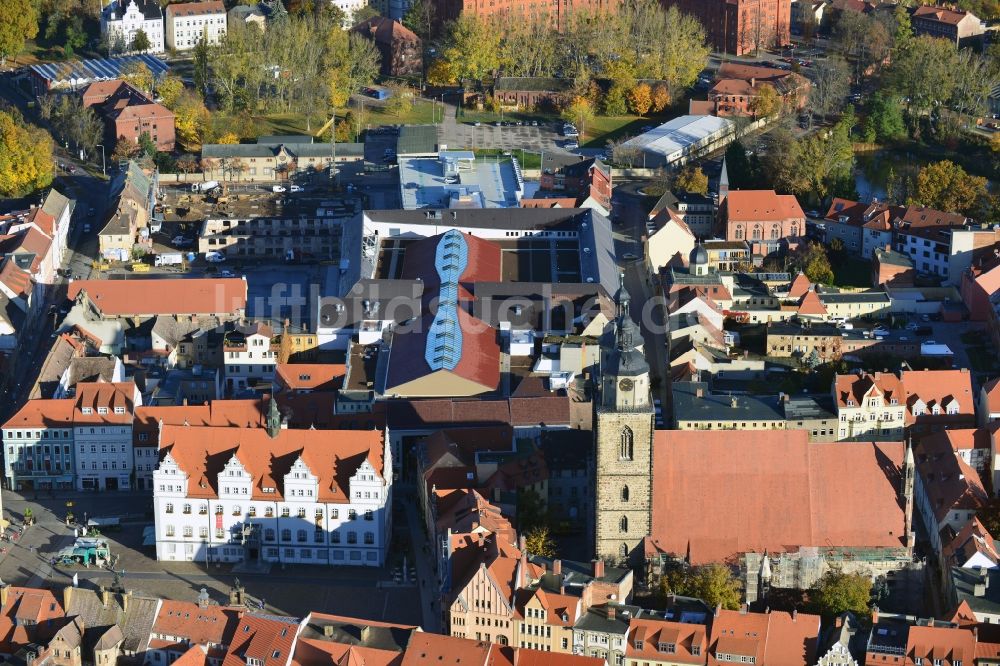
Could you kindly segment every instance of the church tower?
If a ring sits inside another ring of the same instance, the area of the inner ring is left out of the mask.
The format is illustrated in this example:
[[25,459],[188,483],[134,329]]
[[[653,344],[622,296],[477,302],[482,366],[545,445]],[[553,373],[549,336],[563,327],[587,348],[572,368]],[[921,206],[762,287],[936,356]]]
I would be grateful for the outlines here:
[[597,558],[617,562],[627,559],[640,545],[651,529],[651,511],[653,411],[650,399],[649,368],[641,349],[642,339],[640,329],[630,315],[630,296],[622,281],[615,297],[617,313],[612,333],[602,342],[600,393],[596,401],[595,430],[595,487],[595,550]]

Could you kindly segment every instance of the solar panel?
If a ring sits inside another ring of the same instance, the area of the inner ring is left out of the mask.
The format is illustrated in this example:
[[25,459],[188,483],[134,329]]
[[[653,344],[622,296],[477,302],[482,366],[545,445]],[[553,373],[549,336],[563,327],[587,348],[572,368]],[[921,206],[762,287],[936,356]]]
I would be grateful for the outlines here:
[[458,321],[458,282],[468,263],[468,246],[461,232],[450,230],[439,239],[435,254],[435,267],[440,279],[439,299],[437,311],[429,330],[425,350],[425,359],[432,370],[453,370],[461,360],[462,344],[462,333]]

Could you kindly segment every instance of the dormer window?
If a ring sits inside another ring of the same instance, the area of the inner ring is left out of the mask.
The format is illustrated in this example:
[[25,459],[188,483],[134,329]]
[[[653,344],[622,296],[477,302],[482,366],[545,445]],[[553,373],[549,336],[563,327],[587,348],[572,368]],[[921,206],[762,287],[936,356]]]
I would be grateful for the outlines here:
[[114,413],[120,415],[125,414],[125,408],[120,406],[116,406],[114,409]]
[[93,414],[93,409],[90,407],[82,407],[82,414],[87,415],[89,415]]
[[847,406],[852,407],[854,406],[854,402],[852,399],[848,399],[847,402]]
[[940,409],[940,405],[936,404],[932,406],[932,410],[931,410],[933,415],[939,415],[941,410]]
[[658,651],[662,653],[672,654],[675,653],[675,644],[669,643],[660,642],[658,645]]
[[106,415],[108,412],[108,408],[103,406],[99,406],[97,411],[99,415]]
[[643,648],[644,642],[641,640],[636,640],[635,643],[635,649],[640,650],[644,649]]

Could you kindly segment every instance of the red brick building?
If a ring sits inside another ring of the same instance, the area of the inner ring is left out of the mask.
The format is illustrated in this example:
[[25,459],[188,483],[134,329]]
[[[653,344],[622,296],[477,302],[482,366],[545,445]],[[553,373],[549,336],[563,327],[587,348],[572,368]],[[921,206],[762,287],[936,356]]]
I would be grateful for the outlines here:
[[719,215],[726,241],[746,241],[767,248],[763,254],[777,250],[782,240],[799,238],[805,231],[805,215],[794,195],[779,195],[773,190],[731,190],[720,206]]
[[715,83],[708,93],[708,100],[712,105],[712,113],[719,116],[752,115],[754,101],[760,93],[763,86],[771,86],[782,100],[785,110],[801,109],[807,100],[810,83],[805,77],[795,73],[775,68],[746,65],[735,63],[723,63],[717,73]]
[[784,45],[790,43],[791,0],[661,0],[666,7],[675,6],[683,12],[693,15],[699,19],[705,28],[709,44],[716,50],[741,55],[774,45]]
[[399,22],[383,16],[376,16],[356,25],[353,30],[374,42],[381,55],[381,75],[395,77],[420,74],[422,70],[422,42],[418,36]]
[[[546,155],[547,163],[543,165],[540,181],[540,190],[544,192],[557,192],[576,197],[578,207],[590,198],[606,211],[611,212],[612,177],[610,168],[595,158],[580,159],[567,163],[558,156]],[[569,159],[576,159],[574,155]]]
[[877,287],[881,285],[887,285],[897,287],[913,287],[916,273],[912,260],[908,256],[892,250],[890,246],[883,249],[877,249],[873,252],[872,261],[872,286]]
[[464,12],[481,17],[506,16],[530,19],[548,18],[552,23],[561,29],[565,26],[569,18],[576,12],[599,13],[616,10],[621,0],[565,0],[561,3],[555,3],[548,0],[435,0],[437,19],[442,22],[455,19]]
[[159,151],[171,151],[175,146],[175,121],[174,114],[125,82],[118,80],[91,83],[82,93],[82,102],[85,107],[93,107],[100,117],[104,120],[106,140],[110,149],[118,140],[125,139],[137,143],[142,133],[147,132]]

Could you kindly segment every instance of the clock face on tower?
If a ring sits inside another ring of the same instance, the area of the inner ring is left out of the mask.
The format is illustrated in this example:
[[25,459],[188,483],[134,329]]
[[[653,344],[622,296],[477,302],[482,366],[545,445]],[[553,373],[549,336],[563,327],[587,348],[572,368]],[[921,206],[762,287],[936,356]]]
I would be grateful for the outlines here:
[[619,381],[619,389],[623,391],[631,391],[634,385],[632,379],[625,378]]

